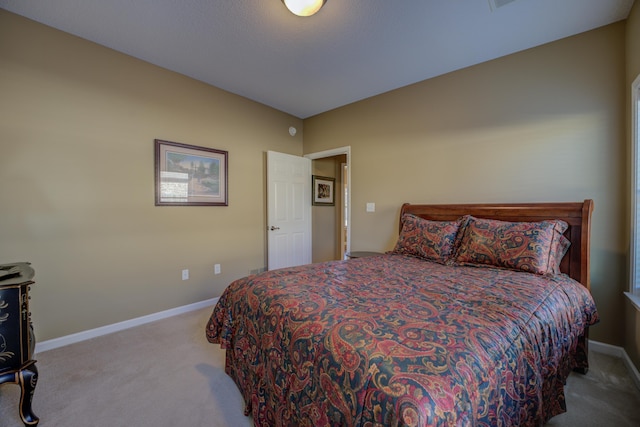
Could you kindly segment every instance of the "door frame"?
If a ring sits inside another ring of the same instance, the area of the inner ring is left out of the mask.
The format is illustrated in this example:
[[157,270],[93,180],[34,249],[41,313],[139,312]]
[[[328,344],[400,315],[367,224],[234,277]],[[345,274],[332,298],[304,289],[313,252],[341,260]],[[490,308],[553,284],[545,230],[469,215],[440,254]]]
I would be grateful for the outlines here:
[[345,146],[314,153],[306,154],[302,157],[308,158],[313,161],[313,160],[337,156],[342,155],[346,155],[347,173],[347,213],[348,217],[346,237],[347,239],[347,254],[350,250],[351,240],[351,217],[352,219],[351,211],[352,207],[351,198],[352,194],[351,187],[351,146]]

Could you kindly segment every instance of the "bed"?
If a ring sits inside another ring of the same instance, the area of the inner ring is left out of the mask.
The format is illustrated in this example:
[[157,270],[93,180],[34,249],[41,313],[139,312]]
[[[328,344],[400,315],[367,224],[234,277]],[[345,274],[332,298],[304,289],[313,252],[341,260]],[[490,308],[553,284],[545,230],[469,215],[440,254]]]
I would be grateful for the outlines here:
[[563,386],[571,370],[587,371],[587,329],[599,319],[589,288],[589,253],[592,200],[576,203],[437,205],[402,205],[400,212],[400,232],[395,249],[379,256],[321,263],[269,271],[232,282],[221,295],[206,326],[207,339],[226,349],[226,373],[236,382],[255,426],[539,426],[566,409]]

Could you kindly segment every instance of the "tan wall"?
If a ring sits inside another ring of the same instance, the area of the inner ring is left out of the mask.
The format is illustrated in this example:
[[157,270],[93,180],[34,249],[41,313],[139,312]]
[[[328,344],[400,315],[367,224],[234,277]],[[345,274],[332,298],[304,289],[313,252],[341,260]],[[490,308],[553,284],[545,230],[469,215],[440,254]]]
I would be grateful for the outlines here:
[[[625,257],[626,228],[623,220],[626,208],[625,175],[625,130],[623,116],[625,109],[625,23],[620,23],[445,75],[352,104],[305,120],[304,152],[309,153],[351,145],[352,247],[383,251],[391,249],[396,240],[399,210],[402,203],[581,201],[587,197],[595,200],[592,236],[592,290],[602,316],[602,322],[591,329],[591,339],[617,345],[623,344],[622,292],[626,284]],[[376,213],[365,213],[366,202],[376,202]]]
[[[630,106],[631,86],[633,82],[640,74],[640,4],[635,2],[626,24],[626,48],[627,76],[625,89],[628,97],[627,108],[627,120],[628,138],[629,144],[627,150],[629,160],[626,164],[629,172],[627,182],[631,183],[630,165],[631,167],[631,117]],[[634,363],[637,368],[640,369],[640,311],[635,308],[628,300],[625,300],[625,350]],[[628,215],[626,224],[630,227],[630,223]],[[630,184],[626,186],[630,195]],[[627,239],[627,248],[631,240]],[[629,248],[626,254],[630,254]],[[630,212],[630,204],[628,210]]]
[[[46,340],[219,296],[231,280],[265,265],[265,151],[270,150],[302,155],[302,131],[294,139],[287,134],[288,126],[302,127],[301,120],[196,81],[0,10],[0,263],[30,260],[35,268],[37,282],[32,291],[32,310],[37,338]],[[229,207],[154,207],[154,137],[229,151]],[[181,281],[181,269],[190,269],[190,281]],[[213,263],[221,263],[222,275],[213,275]]]

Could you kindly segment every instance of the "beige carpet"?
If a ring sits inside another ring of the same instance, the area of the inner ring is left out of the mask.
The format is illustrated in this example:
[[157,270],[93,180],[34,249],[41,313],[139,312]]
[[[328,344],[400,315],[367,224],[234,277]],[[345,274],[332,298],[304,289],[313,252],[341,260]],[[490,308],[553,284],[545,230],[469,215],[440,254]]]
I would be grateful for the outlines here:
[[[207,308],[65,347],[36,354],[40,376],[33,403],[34,413],[40,417],[42,427],[146,427],[182,426],[239,427],[252,425],[251,420],[243,415],[244,403],[234,383],[224,372],[224,352],[217,346],[206,342],[204,330],[211,309]],[[567,386],[568,412],[552,419],[548,426],[560,427],[577,426],[640,427],[640,393],[632,381],[621,360],[592,352],[591,358],[592,368],[586,376],[572,373]],[[20,390],[14,384],[0,385],[0,427],[22,427],[17,410]]]

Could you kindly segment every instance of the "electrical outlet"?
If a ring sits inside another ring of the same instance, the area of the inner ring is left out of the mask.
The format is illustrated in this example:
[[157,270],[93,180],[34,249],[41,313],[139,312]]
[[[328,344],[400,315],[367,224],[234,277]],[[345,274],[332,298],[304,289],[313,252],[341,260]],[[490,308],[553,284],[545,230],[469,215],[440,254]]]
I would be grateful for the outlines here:
[[221,272],[221,265],[219,264],[215,264],[214,267],[214,274],[220,274]]
[[187,269],[183,269],[182,272],[182,281],[190,279],[189,278],[189,270]]

